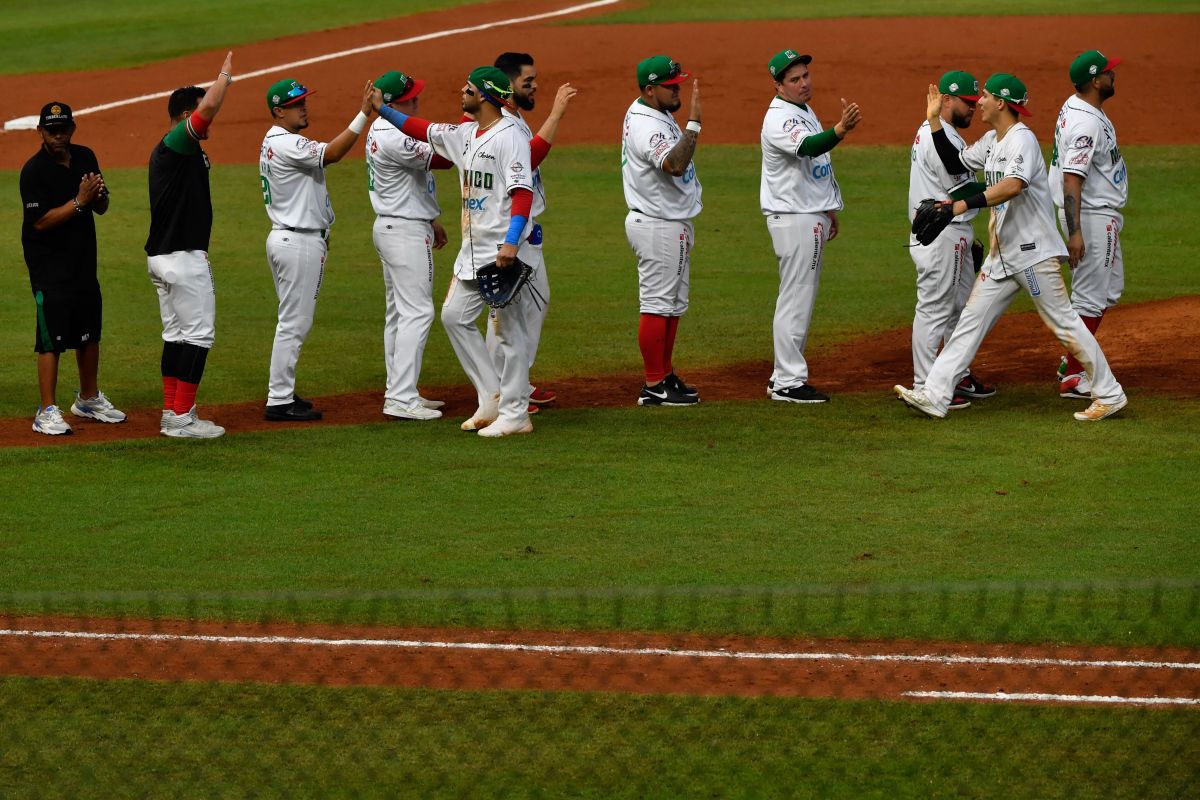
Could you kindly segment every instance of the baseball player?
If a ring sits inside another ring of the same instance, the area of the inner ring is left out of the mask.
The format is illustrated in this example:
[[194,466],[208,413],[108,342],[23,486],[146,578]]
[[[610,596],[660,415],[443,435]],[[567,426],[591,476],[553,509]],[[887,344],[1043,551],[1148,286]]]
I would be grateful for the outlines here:
[[825,244],[838,236],[838,213],[844,206],[829,152],[862,121],[859,107],[842,99],[842,118],[832,127],[824,130],[810,105],[812,86],[809,69],[812,57],[787,48],[771,58],[767,65],[777,91],[765,114],[761,134],[762,168],[760,203],[779,264],[780,284],[773,324],[774,368],[767,388],[773,400],[803,404],[828,403],[828,396],[811,386],[804,352],[818,288]]
[[365,87],[360,111],[345,130],[327,144],[309,139],[300,133],[309,126],[306,98],[313,92],[295,80],[285,79],[272,84],[265,97],[273,122],[261,145],[259,166],[263,200],[272,228],[265,244],[278,298],[278,322],[271,355],[270,376],[265,418],[271,421],[318,421],[322,415],[310,403],[295,395],[295,368],[304,341],[312,325],[328,251],[329,232],[335,218],[325,183],[325,167],[342,160],[366,127],[371,113],[371,81]]
[[[1096,332],[1107,309],[1116,305],[1124,289],[1124,271],[1120,235],[1124,222],[1122,210],[1128,198],[1127,168],[1117,145],[1116,130],[1101,106],[1115,94],[1115,67],[1121,59],[1110,59],[1094,49],[1078,56],[1070,65],[1069,76],[1077,91],[1064,102],[1058,117],[1049,179],[1054,201],[1059,210],[1060,226],[1067,238],[1068,259],[1072,269],[1071,302],[1090,332]],[[1059,368],[1060,397],[1088,399],[1091,395],[1090,381],[1081,363],[1072,355],[1064,356]]]
[[640,320],[638,338],[644,364],[645,382],[637,399],[638,406],[687,406],[699,403],[699,393],[676,375],[673,364],[673,349],[680,318],[688,309],[690,280],[690,255],[696,238],[692,221],[702,210],[702,188],[692,161],[701,127],[699,79],[693,81],[686,130],[681,130],[672,114],[681,107],[680,84],[691,76],[675,61],[663,54],[642,60],[635,71],[641,94],[630,104],[623,122],[621,164],[624,195],[629,212],[625,221],[626,236],[638,262]]
[[[532,259],[529,263],[534,270],[530,283],[541,299],[540,303],[523,303],[520,310],[527,313],[529,364],[531,371],[535,361],[543,326],[548,310],[550,291],[542,247],[543,233],[538,218],[546,209],[546,197],[539,166],[551,147],[567,104],[577,91],[568,84],[560,87],[550,114],[535,136],[520,112],[535,109],[538,74],[532,56],[526,53],[506,52],[497,57],[494,66],[508,75],[513,87],[512,106],[507,106],[501,110],[506,117],[511,117],[530,141],[533,178],[532,232],[529,241]],[[531,384],[529,413],[536,413],[539,406],[553,403],[557,394],[550,389],[536,387]],[[488,350],[495,356],[500,352],[494,329],[489,325],[487,340]]]
[[[915,390],[921,388],[940,347],[950,336],[972,289],[977,266],[973,262],[972,244],[974,237],[971,221],[978,213],[978,209],[971,209],[954,220],[930,247],[918,246],[915,237],[910,237],[909,252],[916,267],[917,300],[912,332],[912,346]],[[934,149],[928,121],[923,121],[916,134],[912,148],[908,202],[910,224],[916,207],[925,199],[958,199],[977,193],[982,187],[971,172],[954,175],[948,173]],[[972,121],[978,96],[978,81],[966,71],[949,71],[940,78],[938,86],[944,98],[940,118],[948,139],[960,151],[967,145],[956,129],[966,129]],[[957,383],[949,409],[963,408],[970,405],[970,398],[986,398],[995,394],[995,389],[985,385],[968,370]]]
[[438,153],[459,167],[462,190],[462,242],[441,317],[455,351],[478,395],[478,409],[461,427],[487,438],[532,433],[529,404],[527,315],[519,309],[530,297],[497,311],[494,324],[501,354],[494,362],[475,323],[485,307],[475,278],[476,270],[493,263],[503,269],[512,266],[515,259],[533,258],[529,240],[533,190],[529,141],[514,120],[501,112],[514,93],[508,76],[493,66],[473,69],[462,90],[462,109],[474,119],[460,124],[433,124],[382,105],[379,91],[374,98],[381,116],[410,136],[429,142]]
[[150,230],[145,246],[149,276],[157,291],[163,326],[161,368],[164,400],[159,432],[174,438],[215,438],[223,435],[225,428],[196,416],[195,398],[215,336],[215,293],[208,253],[212,219],[208,158],[201,145],[232,81],[230,52],[208,91],[192,86],[175,89],[168,101],[168,113],[174,127],[156,144],[149,161]]
[[[432,171],[452,167],[451,162],[434,152],[429,144],[410,137],[382,119],[374,121],[365,140],[369,198],[377,215],[373,228],[373,240],[382,264],[385,293],[384,351],[387,378],[383,414],[401,419],[428,420],[440,418],[442,402],[421,398],[417,386],[424,350],[434,315],[432,295],[433,267],[432,250],[441,249],[447,242],[447,233],[437,218],[441,212],[436,196],[436,184]],[[373,81],[382,94],[383,103],[406,114],[415,114],[425,81],[391,70]]]
[[937,85],[929,85],[927,115],[935,147],[949,174],[984,169],[987,189],[967,199],[950,202],[950,212],[957,215],[976,208],[993,207],[989,228],[990,247],[978,280],[954,330],[928,374],[923,388],[911,390],[897,385],[894,390],[904,402],[930,416],[945,417],[959,375],[974,356],[984,337],[1020,290],[1027,291],[1044,323],[1084,366],[1093,386],[1093,402],[1086,410],[1073,415],[1079,421],[1100,421],[1125,408],[1127,399],[1096,340],[1069,303],[1058,260],[1067,254],[1055,226],[1049,183],[1037,138],[1020,118],[1029,115],[1025,85],[1012,74],[998,73],[988,78],[978,103],[979,116],[993,129],[960,153],[949,140],[940,118],[944,98]]

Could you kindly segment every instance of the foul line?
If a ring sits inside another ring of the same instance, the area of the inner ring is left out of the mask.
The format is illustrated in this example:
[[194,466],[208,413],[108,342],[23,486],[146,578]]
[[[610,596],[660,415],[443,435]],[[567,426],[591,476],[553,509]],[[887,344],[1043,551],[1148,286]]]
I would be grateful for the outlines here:
[[1200,705],[1200,699],[1172,697],[1132,697],[1105,695],[1081,695],[1038,693],[1016,693],[996,692],[992,693],[951,691],[904,691],[901,696],[918,698],[977,700],[1055,702],[1106,704],[1171,705]]
[[320,647],[368,647],[542,653],[561,655],[656,656],[684,658],[727,659],[784,661],[904,662],[987,665],[1200,670],[1200,662],[1166,662],[1142,660],[1100,660],[921,654],[874,654],[748,651],[621,647],[582,645],[545,645],[522,643],[466,642],[383,639],[342,639],[278,636],[247,636],[151,633],[110,633],[86,631],[43,631],[12,629],[0,629],[0,637],[159,642],[185,642],[240,645],[296,645]]
[[[615,4],[620,0],[597,0],[561,9],[523,17],[511,18],[477,25],[446,30],[334,52],[236,75],[237,80],[247,79],[294,68],[387,48],[426,41],[516,24],[520,24],[572,14],[591,9]],[[84,108],[73,112],[75,116],[93,113],[147,101],[169,97],[173,89]],[[4,124],[4,130],[28,130],[35,129],[39,120],[37,114],[8,120]],[[213,81],[196,84],[202,88],[207,88]]]

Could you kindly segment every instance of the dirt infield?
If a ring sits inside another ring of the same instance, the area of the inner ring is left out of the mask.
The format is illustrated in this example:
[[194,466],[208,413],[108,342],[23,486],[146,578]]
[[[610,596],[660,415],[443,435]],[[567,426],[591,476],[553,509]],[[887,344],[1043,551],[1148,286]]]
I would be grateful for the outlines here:
[[[1113,308],[1100,332],[1100,339],[1116,375],[1128,389],[1195,398],[1200,386],[1200,297],[1186,297]],[[904,328],[866,335],[832,348],[817,348],[809,360],[815,384],[835,395],[850,392],[878,393],[889,400],[892,384],[911,382],[911,330]],[[1005,315],[990,333],[973,364],[980,375],[999,386],[1043,383],[1051,393],[1053,370],[1061,348],[1033,312]],[[159,436],[159,410],[136,409],[125,424],[109,425],[80,420],[71,436],[46,437],[31,432],[29,418],[0,419],[0,447],[84,444]],[[640,373],[561,378],[551,382],[559,397],[555,407],[574,408],[633,405],[642,381]],[[705,401],[762,400],[772,364],[766,360],[687,372],[686,379],[702,389]],[[324,419],[315,425],[348,425],[383,421],[381,390],[312,398],[324,412]],[[265,422],[260,401],[217,406],[205,405],[204,414],[234,433],[281,428],[279,423]],[[424,396],[444,399],[447,419],[465,418],[475,409],[475,393],[465,381],[459,385],[423,387]],[[1064,413],[1075,408],[1064,400]],[[1136,399],[1127,413],[1136,414]],[[982,403],[978,413],[988,413]]]
[[1200,702],[1200,651],[1184,648],[1133,648],[770,639],[667,634],[378,628],[314,625],[14,617],[0,621],[0,675],[72,676],[108,679],[239,681],[333,685],[367,685],[476,690],[505,689],[593,691],[711,695],[915,699],[977,699],[1194,705]]
[[[1180,89],[1200,79],[1200,65],[1192,51],[1200,26],[1199,15],[1123,15],[1059,17],[880,18],[657,25],[571,25],[528,23],[486,33],[466,34],[345,57],[241,81],[233,86],[207,149],[217,163],[254,162],[268,122],[264,91],[276,77],[294,76],[320,92],[312,101],[312,137],[328,140],[353,116],[365,80],[396,67],[430,81],[422,100],[421,115],[440,120],[458,118],[458,91],[467,71],[505,49],[530,50],[536,55],[546,90],[568,80],[582,91],[559,131],[559,143],[617,143],[622,114],[636,93],[632,65],[647,55],[667,50],[703,81],[705,142],[757,143],[764,108],[773,91],[764,63],[781,46],[798,46],[814,55],[815,107],[830,122],[840,96],[859,102],[866,117],[854,144],[908,144],[923,113],[925,86],[948,67],[967,68],[982,78],[998,70],[1020,75],[1031,91],[1032,127],[1046,143],[1060,104],[1071,91],[1065,68],[1076,52],[1094,47],[1125,59],[1118,72],[1118,98],[1107,108],[1125,144],[1196,144],[1200,107],[1180,100]],[[224,52],[209,52],[135,68],[84,73],[59,73],[0,77],[7,118],[35,114],[44,103],[55,98],[81,108],[172,89],[182,83],[212,80]],[[483,22],[529,15],[569,5],[564,1],[498,2],[464,11],[438,12],[241,46],[235,52],[236,72],[245,73],[337,51]],[[161,98],[81,117],[76,141],[94,148],[104,167],[141,167],[168,123]],[[35,131],[0,134],[0,169],[18,169],[39,145]],[[979,29],[979,35],[947,36],[944,31]]]

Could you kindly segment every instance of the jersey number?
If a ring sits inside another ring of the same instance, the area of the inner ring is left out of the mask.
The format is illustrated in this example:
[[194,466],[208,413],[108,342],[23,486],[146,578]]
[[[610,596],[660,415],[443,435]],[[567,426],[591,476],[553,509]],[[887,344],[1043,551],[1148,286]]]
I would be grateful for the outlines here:
[[270,205],[272,200],[271,196],[271,192],[268,179],[265,175],[260,175],[260,179],[264,205]]
[[366,163],[368,179],[368,191],[373,192],[375,191],[374,170],[370,159],[367,159]]
[[469,188],[476,188],[493,189],[493,174],[474,170],[466,173],[466,186]]

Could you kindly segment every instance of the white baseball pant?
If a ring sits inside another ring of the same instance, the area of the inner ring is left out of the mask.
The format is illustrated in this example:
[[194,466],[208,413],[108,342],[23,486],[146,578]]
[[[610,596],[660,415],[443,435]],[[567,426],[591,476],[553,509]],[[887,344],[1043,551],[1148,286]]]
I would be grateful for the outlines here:
[[1024,290],[1029,294],[1041,319],[1067,350],[1079,360],[1091,381],[1093,399],[1110,405],[1124,399],[1123,389],[1114,376],[1098,343],[1070,303],[1058,259],[1051,258],[1034,265],[1013,276],[999,280],[980,275],[950,339],[943,348],[926,379],[924,393],[940,411],[946,412],[959,376],[975,355],[987,333],[1007,308],[1019,291]]
[[975,276],[971,247],[975,236],[969,222],[952,223],[931,245],[921,246],[911,234],[909,252],[916,268],[916,304],[912,332],[912,349],[914,376],[913,389],[921,389],[936,358],[939,347],[950,338],[973,287]]
[[293,402],[295,390],[295,369],[302,346],[312,326],[329,246],[320,232],[272,230],[267,239],[266,250],[278,297],[278,321],[271,355],[268,406]]
[[384,349],[386,373],[385,400],[396,402],[407,407],[419,402],[418,382],[425,348],[434,316],[434,307],[432,297],[433,268],[432,246],[434,234],[430,222],[392,217],[377,217],[373,226],[373,241],[381,261],[385,293]]
[[693,223],[687,220],[664,220],[646,216],[640,212],[630,211],[625,220],[627,239],[638,261],[639,313],[663,316],[681,316],[688,310],[690,289],[690,253],[695,243],[695,233]]
[[809,371],[804,355],[823,264],[823,252],[830,228],[830,218],[826,213],[813,214],[767,214],[766,221],[779,264],[780,282],[773,324],[774,364],[771,380],[776,388],[796,387],[808,383]]
[[147,257],[149,276],[157,291],[163,328],[162,339],[167,342],[190,344],[211,350],[215,339],[215,291],[210,262],[206,251],[179,251]]
[[[442,307],[441,318],[454,350],[477,393],[479,408],[487,408],[492,402],[492,398],[499,392],[499,420],[507,425],[520,426],[527,422],[530,390],[526,326],[526,316],[518,307],[529,300],[527,295],[508,307],[496,310],[496,318],[490,325],[495,328],[498,346],[498,358],[494,361],[488,353],[484,338],[476,322],[486,306],[479,294],[477,281],[453,278]],[[497,363],[502,364],[502,370],[497,370]]]
[[[520,300],[510,308],[525,315],[525,325],[528,354],[528,364],[530,372],[535,362],[543,326],[547,315],[550,296],[550,288],[546,271],[542,246],[529,243],[521,249],[521,259],[532,267],[533,271],[529,283],[541,297],[535,302],[528,289],[522,291]],[[490,313],[486,337],[486,348],[495,361],[498,374],[503,374],[503,365],[500,359],[501,349],[494,329],[495,309]],[[534,388],[531,383],[530,392]]]
[[[1072,272],[1071,285],[1072,305],[1082,317],[1101,317],[1107,308],[1117,305],[1124,288],[1123,254],[1119,235],[1123,227],[1123,215],[1117,210],[1094,210],[1082,209],[1080,215],[1080,224],[1085,246],[1084,256]],[[1059,215],[1061,230],[1066,231],[1065,213],[1060,210]]]

